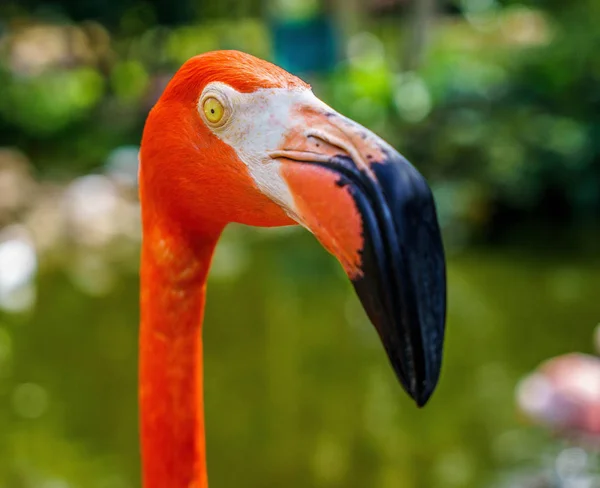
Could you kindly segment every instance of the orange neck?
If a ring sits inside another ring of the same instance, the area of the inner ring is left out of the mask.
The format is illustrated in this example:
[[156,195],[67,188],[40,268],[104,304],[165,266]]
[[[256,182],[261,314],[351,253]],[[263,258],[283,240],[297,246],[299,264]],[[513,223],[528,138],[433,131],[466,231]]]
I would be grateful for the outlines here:
[[221,230],[216,228],[190,238],[174,225],[163,225],[146,210],[143,215],[144,239],[142,249],[141,284],[141,309],[139,390],[144,488],[207,488],[203,402],[203,369],[201,327],[205,301],[206,280],[212,255]]

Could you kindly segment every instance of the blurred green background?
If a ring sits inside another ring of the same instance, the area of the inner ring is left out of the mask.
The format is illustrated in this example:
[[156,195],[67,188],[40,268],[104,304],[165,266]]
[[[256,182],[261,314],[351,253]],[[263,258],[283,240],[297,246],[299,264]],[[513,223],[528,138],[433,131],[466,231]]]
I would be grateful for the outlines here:
[[418,411],[400,389],[379,343],[338,263],[301,229],[262,230],[231,226],[220,243],[210,279],[205,327],[207,443],[211,487],[435,488],[470,487],[599,487],[598,453],[589,448],[584,468],[589,484],[570,484],[559,461],[572,446],[526,421],[514,401],[518,381],[545,359],[572,351],[593,352],[592,331],[600,319],[600,54],[600,2],[593,0],[330,0],[3,0],[0,6],[0,488],[126,488],[139,486],[136,381],[138,308],[139,210],[136,193],[137,150],[145,117],[173,72],[191,55],[219,48],[239,49],[274,61],[311,82],[318,97],[389,140],[428,177],[436,196],[448,257],[449,314],[444,368],[438,391],[426,409]]

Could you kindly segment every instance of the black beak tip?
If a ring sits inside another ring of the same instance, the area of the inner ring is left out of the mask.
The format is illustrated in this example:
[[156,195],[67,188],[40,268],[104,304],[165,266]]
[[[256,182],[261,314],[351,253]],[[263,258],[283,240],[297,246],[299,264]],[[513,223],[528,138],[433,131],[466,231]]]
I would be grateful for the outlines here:
[[426,376],[422,376],[423,373],[418,373],[414,370],[409,373],[401,366],[397,356],[388,354],[389,358],[398,379],[403,388],[419,408],[423,407],[428,403],[434,392],[437,386],[439,378],[439,369],[435,371],[435,376],[426,373]]
[[425,406],[428,402],[432,395],[435,388],[435,385],[432,386],[426,385],[425,386],[412,392],[411,396],[414,400],[417,406],[417,407],[421,408]]

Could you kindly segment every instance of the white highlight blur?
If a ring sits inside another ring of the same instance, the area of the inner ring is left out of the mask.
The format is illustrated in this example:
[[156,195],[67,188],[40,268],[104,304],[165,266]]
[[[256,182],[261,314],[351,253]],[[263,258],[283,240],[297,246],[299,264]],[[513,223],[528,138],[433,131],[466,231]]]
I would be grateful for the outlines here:
[[348,42],[347,49],[348,62],[354,67],[361,70],[369,70],[379,68],[385,64],[385,51],[383,43],[374,34],[367,32],[361,32],[351,37]]
[[30,308],[35,300],[35,290],[33,282],[37,269],[37,260],[36,251],[28,231],[23,226],[14,225],[5,228],[0,234],[0,308],[13,312],[19,312]]
[[84,176],[76,179],[69,185],[63,196],[63,209],[66,219],[66,225],[71,237],[76,243],[91,247],[101,248],[121,236],[138,240],[140,235],[139,212],[139,203],[123,197],[123,189],[117,182],[125,186],[134,185],[131,172],[126,177],[126,172],[119,170],[119,177],[113,178],[98,174]]

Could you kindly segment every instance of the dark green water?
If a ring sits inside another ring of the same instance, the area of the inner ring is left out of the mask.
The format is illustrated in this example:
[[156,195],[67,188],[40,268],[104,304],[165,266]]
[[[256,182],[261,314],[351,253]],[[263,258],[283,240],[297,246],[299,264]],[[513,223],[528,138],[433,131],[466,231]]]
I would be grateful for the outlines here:
[[[220,249],[209,287],[205,326],[207,439],[211,488],[318,487],[338,488],[486,487],[514,468],[536,467],[551,441],[548,435],[524,422],[514,407],[514,390],[518,380],[545,359],[569,351],[592,351],[591,333],[600,319],[600,260],[582,256],[469,250],[449,258],[449,315],[444,369],[439,389],[426,409],[417,411],[397,383],[372,327],[367,323],[351,287],[333,260],[306,233],[258,233],[233,229]],[[139,486],[136,390],[137,281],[134,255],[107,268],[97,266],[87,279],[92,284],[100,280],[105,286],[90,295],[74,278],[74,256],[60,266],[43,266],[37,281],[37,304],[30,313],[0,317],[0,488],[123,488]]]

